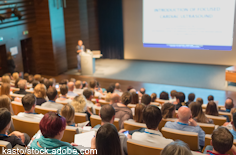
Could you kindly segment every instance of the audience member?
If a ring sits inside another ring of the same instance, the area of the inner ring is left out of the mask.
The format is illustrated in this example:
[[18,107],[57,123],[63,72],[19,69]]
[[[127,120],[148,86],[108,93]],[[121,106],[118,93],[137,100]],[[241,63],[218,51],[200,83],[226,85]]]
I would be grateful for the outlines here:
[[51,78],[50,77],[49,82],[52,87],[55,87],[56,85],[56,79],[55,78]]
[[121,102],[121,98],[118,94],[114,93],[112,95],[111,93],[111,98],[110,103],[111,105]]
[[24,78],[27,82],[28,80],[29,73],[24,73]]
[[236,113],[236,108],[232,108],[230,113],[231,115],[231,122],[229,122],[225,122],[223,125],[225,127],[230,130],[233,130],[233,127],[232,123],[230,123],[233,121],[233,114]]
[[75,111],[73,106],[69,104],[67,104],[63,106],[60,112],[60,115],[64,117],[66,120],[66,125],[69,126],[75,126],[73,127],[77,126],[74,121],[75,117]]
[[160,93],[160,99],[165,100],[169,100],[169,96],[167,92],[164,91]]
[[18,86],[20,90],[18,91],[13,92],[16,94],[21,94],[25,95],[30,93],[25,91],[27,87],[27,81],[22,79],[20,81],[19,79]]
[[3,74],[1,81],[2,79],[2,83],[9,83],[10,85],[10,77],[9,76],[5,74],[4,76]]
[[115,88],[115,84],[111,84],[107,89],[107,93],[111,93],[112,94],[114,92]]
[[196,101],[197,102],[201,104],[202,106],[203,104],[203,99],[201,98],[197,98]]
[[75,83],[76,81],[76,79],[74,78],[70,78],[70,81],[68,82],[72,82]]
[[227,155],[226,153],[230,150],[236,154],[235,147],[233,144],[233,136],[228,129],[227,129],[223,127],[218,127],[220,128],[215,129],[212,134],[211,137],[211,147],[210,145],[206,146],[204,153],[204,154],[213,155]]
[[180,130],[185,131],[194,132],[198,133],[198,136],[199,144],[201,147],[202,148],[204,146],[205,142],[205,133],[197,124],[192,118],[191,110],[187,107],[185,106],[183,106],[179,108],[177,116],[178,119],[177,122],[169,122],[171,121],[166,122],[165,126],[164,127]]
[[141,103],[145,105],[146,106],[148,106],[151,102],[151,98],[148,94],[144,94],[141,99]]
[[192,155],[192,153],[187,144],[182,141],[178,140],[173,142],[172,142],[169,144],[162,150],[160,155]]
[[175,113],[175,109],[176,109],[175,105],[171,103],[164,103],[163,105],[162,103],[161,111],[162,117],[163,119],[170,118],[174,118]]
[[95,113],[95,106],[93,102],[91,101],[93,97],[93,91],[89,89],[85,89],[83,92],[83,94],[85,97],[87,102],[86,102],[88,110],[90,107],[92,109],[92,113],[96,114]]
[[143,110],[144,110],[146,106],[144,104],[140,104],[140,103],[136,105],[135,110],[135,116],[134,114],[133,119],[135,122],[142,123],[143,123]]
[[14,72],[12,75],[14,81],[17,81],[15,80],[19,79],[19,73],[18,72]]
[[132,95],[132,99],[130,104],[138,104],[139,102],[139,96],[136,92],[132,92],[131,95]]
[[73,91],[74,93],[79,94],[83,94],[82,84],[80,80],[77,80],[75,83],[75,87]]
[[214,101],[214,96],[210,95],[208,97],[208,101]]
[[16,66],[14,61],[13,58],[12,53],[11,52],[7,52],[7,69],[9,73],[13,74],[15,70]]
[[111,102],[111,96],[112,94],[110,92],[106,94],[105,97],[105,101],[107,102]]
[[30,83],[31,83],[35,80],[34,79],[33,75],[29,75],[28,78],[27,82]]
[[103,95],[99,92],[95,90],[96,84],[97,86],[97,81],[93,80],[92,79],[89,83],[89,85],[90,89],[94,91],[94,93],[95,91],[94,96],[99,98],[99,100],[102,96]]
[[101,118],[101,125],[99,124],[94,127],[94,129],[98,129],[103,125],[107,123],[111,123],[112,124],[114,123],[115,115],[115,109],[110,105],[106,105],[102,106],[100,110],[99,115]]
[[226,112],[230,113],[231,110],[234,106],[233,99],[228,97],[225,102],[225,109],[227,110],[220,110],[218,111]]
[[[66,142],[61,141],[62,137],[63,137],[64,131],[66,127],[66,122],[65,118],[53,112],[48,112],[50,113],[46,113],[40,122],[39,126],[41,131],[42,136],[39,137],[41,138],[35,138],[35,136],[32,138],[35,139],[31,142],[30,146],[30,150],[31,149],[43,150],[43,148],[49,148],[45,150],[47,150],[47,153],[52,154],[54,150],[56,152],[59,150],[70,150],[72,151],[71,154],[80,154],[80,151],[75,147]],[[62,151],[60,151],[60,155],[64,155],[68,153],[62,153]]]
[[11,106],[11,102],[10,98],[6,95],[1,95],[0,98],[0,108],[7,108],[13,115],[13,111]]
[[79,94],[77,94],[73,92],[74,88],[74,83],[73,82],[69,82],[67,85],[68,87],[68,91],[67,96],[74,97],[78,95]]
[[131,109],[128,107],[127,106],[131,101],[131,93],[127,92],[124,92],[121,97],[121,103],[115,103],[111,105],[114,107],[116,114],[115,112],[115,117],[120,119],[119,121],[119,125],[120,129],[123,129],[124,127],[124,121],[129,119],[133,119],[133,117]]
[[67,83],[67,79],[62,79],[59,84],[59,85],[63,85],[63,84],[67,85],[68,81]]
[[82,84],[82,88],[83,90],[88,88],[88,83],[85,81],[83,81]]
[[134,132],[132,135],[132,139],[144,142],[152,143],[155,144],[166,145],[172,142],[173,142],[173,140],[164,138],[161,132],[159,131],[158,126],[160,122],[162,119],[162,117],[160,109],[158,107],[151,105],[149,105],[144,109],[143,114],[143,120],[145,123],[147,127],[147,129],[145,129],[145,132]]
[[33,91],[36,85],[37,85],[41,82],[34,80],[32,84],[32,88],[28,89],[32,91]]
[[72,101],[71,99],[67,98],[68,89],[67,85],[64,84],[60,86],[60,90],[61,96],[55,100],[57,101],[55,102],[69,103],[73,102]]
[[212,124],[214,123],[212,119],[207,118],[202,110],[202,107],[200,103],[196,102],[191,102],[191,104],[189,106],[190,110],[191,108],[192,117],[196,122],[203,123],[207,123]]
[[53,108],[59,110],[61,110],[63,106],[64,105],[55,102],[55,99],[56,101],[58,95],[57,90],[53,87],[49,87],[47,90],[47,96],[49,100],[50,101],[45,102],[40,106],[48,108]]
[[10,95],[10,84],[8,83],[2,83],[1,87],[0,96],[3,95],[7,95],[11,100],[12,102],[13,99]]
[[177,104],[176,105],[176,110],[178,110],[181,106],[185,106],[185,94],[182,92],[177,92],[176,96],[176,100]]
[[138,93],[139,97],[142,97],[145,93],[146,92],[145,88],[141,88],[139,92]]
[[175,90],[171,90],[170,95],[170,102],[175,102],[176,101],[176,97],[177,91]]
[[205,114],[209,115],[218,116],[219,115],[218,112],[216,103],[213,101],[209,101],[206,108]]
[[229,131],[232,133],[234,139],[236,139],[236,113],[233,113],[232,118],[231,124],[232,124],[233,129]]
[[127,91],[129,91],[134,88],[132,86],[128,86]]
[[45,100],[46,96],[46,88],[44,84],[37,84],[34,89],[34,94],[36,98],[36,105],[42,105],[45,101],[46,103],[46,98]]
[[15,88],[19,88],[18,83],[21,79],[19,78],[20,79],[16,79],[14,83]]
[[123,93],[121,90],[120,85],[121,84],[117,83],[116,82],[114,92],[112,93],[116,93],[121,96]]
[[151,102],[155,102],[155,101],[157,98],[157,94],[156,93],[152,93],[151,96]]
[[39,81],[40,83],[41,79],[41,75],[39,74],[35,74],[34,76],[34,80]]
[[46,87],[47,90],[49,88],[52,87],[52,83],[47,79],[44,80],[44,84]]
[[26,94],[22,99],[22,104],[24,108],[25,112],[21,112],[17,114],[19,115],[16,116],[22,117],[34,119],[41,120],[43,118],[43,114],[36,114],[35,111],[36,102],[36,98],[34,94]]
[[73,106],[75,110],[75,112],[80,113],[85,113],[87,110],[86,100],[83,95],[79,95],[75,97],[71,103],[72,107]]
[[188,96],[188,101],[184,104],[187,106],[189,106],[190,103],[194,101],[195,97],[195,94],[194,93],[190,93]]

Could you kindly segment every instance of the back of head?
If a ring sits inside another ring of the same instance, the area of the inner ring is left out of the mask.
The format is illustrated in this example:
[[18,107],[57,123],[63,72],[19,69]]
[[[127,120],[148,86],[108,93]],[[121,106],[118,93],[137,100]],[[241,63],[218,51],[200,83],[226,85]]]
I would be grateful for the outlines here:
[[201,104],[202,106],[203,104],[203,99],[201,98],[197,98],[196,101],[197,102]]
[[34,80],[32,84],[32,88],[34,89],[36,85],[40,83],[39,81]]
[[115,84],[115,89],[120,89],[120,84],[118,83]]
[[35,106],[36,103],[36,99],[34,94],[26,94],[22,99],[22,103],[25,110],[26,111],[30,111],[34,104]]
[[192,114],[192,118],[196,118],[196,120],[197,122],[206,123],[208,122],[208,120],[204,113],[203,113],[201,104],[198,102],[191,102],[191,104],[189,106],[190,109]]
[[121,102],[125,105],[129,105],[127,104],[131,103],[131,93],[129,92],[124,92],[121,97]]
[[170,93],[170,95],[173,99],[174,97],[175,99],[177,92],[176,90],[172,90]]
[[162,117],[160,109],[156,106],[152,105],[149,105],[144,109],[143,114],[143,120],[145,123],[148,129],[157,129],[157,128],[159,124],[162,119]]
[[84,97],[82,96],[84,95],[79,95],[75,97],[71,103],[71,104],[74,108],[76,113],[77,112],[85,112],[84,109],[84,108],[86,105],[86,101]]
[[113,103],[117,103],[120,102],[121,98],[117,93],[112,93],[110,97],[110,99],[112,103],[113,105]]
[[16,79],[14,84],[15,86],[15,88],[19,88],[18,83],[20,81],[20,77],[19,79]]
[[139,102],[139,96],[136,92],[132,92],[131,95],[132,95],[132,99],[131,104],[138,104]]
[[46,86],[46,90],[47,89],[52,86],[52,83],[47,79],[44,80],[44,85]]
[[88,85],[86,81],[83,81],[82,84],[82,89],[85,89],[83,88],[88,87]]
[[24,73],[24,79],[28,81],[28,79],[29,73]]
[[10,84],[8,83],[2,83],[1,88],[1,89],[0,95],[8,95],[9,97],[10,93]]
[[89,83],[89,87],[93,89],[95,89],[96,85],[97,85],[96,80],[91,80]]
[[212,134],[211,139],[212,137],[212,145],[215,151],[216,151],[221,154],[224,154],[232,148],[233,142],[233,136],[227,128],[223,127],[218,127],[220,128],[215,129]]
[[228,97],[225,102],[225,108],[228,109],[232,109],[234,107],[233,100],[233,99]]
[[76,81],[76,79],[75,78],[71,78],[70,81],[71,82],[75,83]]
[[182,92],[177,92],[176,97],[177,100],[178,98],[180,103],[185,101],[185,94]]
[[80,80],[77,80],[75,83],[75,88],[77,89],[81,89],[82,84]]
[[32,83],[34,80],[34,79],[33,75],[29,75],[28,77],[28,81],[27,79],[28,83]]
[[18,72],[14,72],[12,76],[13,76],[13,80],[15,80],[19,79],[19,73]]
[[190,93],[188,96],[188,101],[192,101],[190,102],[194,101],[195,97],[195,94],[194,93]]
[[66,120],[66,122],[68,125],[73,123],[75,115],[75,111],[73,106],[69,104],[67,104],[63,106],[60,112],[61,116],[63,116]]
[[83,91],[83,95],[84,95],[86,99],[88,99],[93,95],[93,91],[90,89],[86,89]]
[[106,102],[110,102],[111,100],[111,98],[112,94],[110,92],[106,94],[105,99]]
[[214,101],[214,96],[213,95],[209,95],[208,97],[208,101]]
[[155,102],[156,98],[157,98],[157,94],[156,93],[152,93],[151,96],[151,102]]
[[181,121],[188,122],[191,117],[191,111],[188,107],[184,106],[181,106],[178,110],[178,119]]
[[60,86],[60,92],[62,95],[66,95],[68,93],[68,89],[67,85],[64,84]]
[[169,100],[169,96],[167,92],[164,91],[160,93],[160,99],[165,100]]
[[207,105],[205,113],[208,115],[211,115],[218,116],[218,112],[216,103],[213,101],[209,101]]
[[56,98],[57,94],[57,90],[53,87],[49,87],[47,90],[47,96],[49,100],[54,100]]
[[187,145],[187,144],[179,140],[177,140],[169,144],[162,150],[160,155],[192,155],[191,151]]
[[0,108],[7,108],[10,112],[11,110],[11,102],[10,98],[6,95],[1,95],[0,98]]
[[135,122],[142,123],[143,123],[143,110],[144,110],[146,106],[143,104],[136,104],[135,111],[135,115],[133,117],[135,121]]
[[166,119],[167,118],[173,118],[174,116],[173,117],[173,112],[174,112],[176,108],[174,104],[170,103],[167,103],[163,104],[161,108],[162,118]]
[[35,74],[34,77],[34,79],[40,82],[41,80],[41,75],[39,74]]
[[144,94],[141,99],[141,103],[146,104],[144,105],[149,105],[151,101],[151,97],[147,94]]
[[110,105],[106,105],[102,106],[102,107],[100,111],[100,116],[103,122],[110,122],[113,117],[114,115],[115,117],[115,109]]
[[66,79],[62,79],[59,83],[61,85],[65,84],[66,86],[67,84],[67,80]]
[[56,113],[52,112],[47,112],[49,113],[46,113],[42,119],[39,124],[39,127],[43,136],[46,138],[53,138],[66,128],[66,122],[65,118]]
[[145,94],[146,91],[145,88],[141,88],[140,91],[141,94]]
[[50,78],[49,81],[51,86],[55,86],[56,84],[56,79],[54,78]]
[[69,91],[73,91],[74,89],[74,83],[72,82],[70,82],[67,84],[68,88]]
[[45,98],[46,96],[46,88],[44,84],[40,84],[40,83],[36,85],[34,89],[34,95],[38,98]]
[[129,91],[134,88],[132,86],[128,86],[127,91]]
[[11,114],[7,108],[0,108],[0,132],[5,129],[6,126],[10,123],[11,119]]
[[116,127],[112,124],[107,123],[100,127],[98,131],[97,130],[96,139],[96,147],[98,155],[122,155],[121,145],[120,143],[120,139]]
[[2,83],[10,83],[10,77],[8,75],[4,75],[3,77],[2,75]]

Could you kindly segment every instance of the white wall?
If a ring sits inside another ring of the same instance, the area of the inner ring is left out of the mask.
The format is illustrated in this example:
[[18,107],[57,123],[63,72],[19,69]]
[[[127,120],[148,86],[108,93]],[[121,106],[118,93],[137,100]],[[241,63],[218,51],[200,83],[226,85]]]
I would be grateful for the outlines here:
[[127,59],[141,60],[164,61],[174,62],[195,63],[205,64],[226,65],[236,65],[236,33],[234,29],[234,35],[233,46],[232,51],[197,50],[195,49],[181,49],[159,48],[147,48],[143,47],[142,36],[142,6],[143,0],[123,0],[123,14],[124,36],[124,58]]

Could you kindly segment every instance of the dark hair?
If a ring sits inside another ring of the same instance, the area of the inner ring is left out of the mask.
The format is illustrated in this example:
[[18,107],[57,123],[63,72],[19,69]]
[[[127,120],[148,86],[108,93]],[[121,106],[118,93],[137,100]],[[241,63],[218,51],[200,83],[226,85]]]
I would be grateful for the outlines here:
[[89,83],[90,88],[94,88],[93,89],[95,88],[97,84],[96,80],[91,80]]
[[66,95],[68,92],[68,88],[66,84],[62,84],[60,87],[60,92],[62,95]]
[[189,106],[190,109],[192,114],[192,118],[195,118],[197,122],[204,123],[208,123],[209,121],[209,120],[205,115],[202,110],[202,106],[201,103],[197,102],[191,102],[191,104]]
[[129,92],[124,92],[121,97],[121,102],[125,105],[129,105],[127,104],[131,103],[131,93]]
[[7,108],[0,108],[0,131],[1,131],[10,123],[11,119],[11,114]]
[[47,79],[45,81],[44,79],[44,84],[46,87],[47,90],[51,85],[52,87],[52,83]]
[[30,111],[32,107],[32,106],[36,104],[36,98],[34,94],[26,94],[22,99],[22,103],[25,110],[26,111]]
[[187,144],[182,141],[178,140],[177,140],[173,142],[172,142],[169,144],[162,150],[160,155],[192,155],[192,153]]
[[212,145],[215,151],[216,151],[221,154],[224,154],[232,148],[233,144],[233,136],[229,130],[224,127],[220,127],[216,129],[215,129],[212,134],[211,139],[212,137]]
[[102,126],[101,126],[97,132],[96,137],[96,144],[97,154],[100,155],[122,155],[121,143],[120,140],[117,129],[116,128],[113,124],[107,123]]
[[127,91],[129,91],[134,88],[132,86],[128,86]]
[[208,101],[213,101],[214,100],[214,96],[210,95],[208,97]]
[[64,130],[65,130],[66,125],[66,121],[64,117],[60,116],[60,115],[53,112],[49,112],[44,115],[44,116],[41,120],[39,124],[39,127],[43,136],[46,138],[53,138],[60,132]]
[[135,92],[133,92],[131,93],[132,97],[131,104],[138,104],[139,102],[139,95]]
[[151,102],[155,102],[156,98],[157,98],[157,94],[156,93],[152,93],[151,96]]
[[[140,91],[140,93],[144,95],[146,91],[145,88],[141,88]],[[141,89],[144,89],[144,91],[141,91]]]
[[47,96],[49,100],[54,100],[57,95],[57,90],[53,87],[49,87],[47,90]]
[[143,110],[144,110],[146,106],[143,104],[137,104],[135,108],[135,116],[134,114],[133,119],[136,121],[134,122],[143,123]]
[[194,93],[190,93],[188,96],[188,101],[194,101],[195,97],[195,94]]
[[196,101],[197,102],[201,104],[202,106],[203,102],[203,99],[201,98],[197,98]]
[[148,129],[155,129],[157,128],[159,124],[162,119],[162,117],[160,109],[156,106],[152,105],[149,105],[144,109],[143,114],[143,120],[145,123]]
[[169,100],[169,96],[167,92],[163,91],[160,93],[160,99],[165,100]]
[[19,77],[15,82],[15,88],[19,88],[18,85],[18,81],[19,83],[20,79]]
[[32,84],[32,85],[33,90],[38,83],[39,85],[39,81],[34,80]]
[[52,85],[56,84],[56,79],[54,78],[50,78],[49,80],[50,86],[54,86]]
[[108,92],[113,93],[115,88],[115,84],[111,84],[107,89],[107,93],[110,93]]
[[174,117],[173,114],[173,110],[174,112],[176,108],[174,104],[170,103],[167,103],[163,104],[161,108],[162,118],[166,119],[167,118],[173,118]]
[[233,113],[232,117],[233,115],[233,124],[236,129],[236,113]]
[[27,82],[30,83],[31,83],[35,80],[34,79],[33,75],[29,75],[28,78]]
[[82,89],[86,87],[87,86],[87,82],[83,82],[85,83],[82,83]]
[[59,84],[62,85],[64,84],[67,85],[67,79],[62,79]]
[[180,103],[185,101],[185,94],[182,92],[177,92],[176,97],[176,99],[179,99]]
[[92,94],[93,96],[93,91],[89,89],[85,89],[83,92],[83,96],[84,95],[86,99],[89,99]]
[[115,116],[115,110],[111,105],[107,104],[108,105],[103,105],[101,109],[100,110],[100,116],[103,122],[110,122],[113,116]]
[[176,97],[177,91],[176,90],[172,90],[170,93],[170,94],[172,98]]
[[147,94],[144,94],[141,99],[141,103],[146,104],[144,105],[149,105],[151,101],[151,97]]
[[216,104],[214,101],[209,101],[206,108],[205,114],[210,115],[218,116],[219,115],[218,112]]

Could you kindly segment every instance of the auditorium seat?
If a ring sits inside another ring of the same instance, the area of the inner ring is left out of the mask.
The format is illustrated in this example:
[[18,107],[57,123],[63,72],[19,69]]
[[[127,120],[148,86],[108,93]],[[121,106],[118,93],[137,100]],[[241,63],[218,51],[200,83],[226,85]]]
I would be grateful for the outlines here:
[[129,120],[125,121],[124,122],[124,129],[129,130],[129,131],[138,129],[143,128],[148,128],[145,126],[147,125],[143,123],[139,123],[132,121],[127,121]]
[[162,104],[163,104],[171,101],[167,100],[163,100],[158,98],[154,101],[159,103]]
[[167,119],[162,119],[159,124],[158,127],[159,130],[163,129],[161,128],[164,127],[165,123],[169,121],[173,122],[177,121],[177,118],[165,118]]
[[99,100],[98,102],[101,106],[110,104],[111,103],[104,100]]
[[87,115],[86,113],[75,113],[75,121],[76,125],[78,123],[86,122],[88,120]]
[[14,98],[19,98],[21,102],[21,99],[26,95],[17,94],[11,93],[10,96]]
[[92,104],[96,104],[96,99],[94,97],[91,101],[94,103]]
[[99,115],[101,107],[96,106],[95,109],[95,114],[98,115]]
[[228,117],[231,122],[231,116],[232,118],[231,113],[225,112],[220,112],[219,110],[219,115],[221,116],[225,115],[228,116]]
[[14,115],[16,115],[20,112],[24,112],[25,111],[23,106],[22,103],[14,101],[12,101],[11,104],[13,111]]
[[61,103],[59,104],[65,105],[68,103],[64,101],[54,101],[57,103]]
[[0,154],[2,154],[2,150],[5,149],[12,149],[12,147],[11,143],[10,143],[6,141],[0,140]]
[[78,134],[79,132],[78,128],[76,127],[70,126],[66,126],[66,129],[65,129],[63,137],[61,141],[67,142],[70,143],[74,142],[74,138],[75,134]]
[[214,124],[202,123],[198,123],[197,121],[197,123],[205,133],[206,134],[212,134],[213,130],[214,132],[215,126]]
[[18,131],[25,133],[26,133],[31,137],[32,137],[36,134],[39,129],[39,121],[34,119],[24,118],[25,117],[12,116],[12,118],[15,130]]
[[[99,124],[101,124],[101,119],[99,115],[91,115],[90,118],[91,126],[94,127]],[[120,119],[116,118],[114,119],[114,123],[113,123],[119,132],[119,120]]]
[[57,112],[58,110],[53,108],[49,108],[38,106],[37,107],[36,105],[35,110],[36,113],[45,115],[47,113],[51,111],[52,112],[58,113]]
[[162,133],[165,138],[176,140],[181,140],[188,144],[191,150],[196,151],[198,151],[199,144],[198,143],[198,133],[185,131],[178,130],[169,128],[163,127],[161,130]]
[[[149,104],[153,105],[162,107],[161,106],[161,104],[157,102],[152,102]],[[161,109],[161,108],[160,107],[160,109]]]
[[213,120],[215,125],[217,125],[222,126],[226,121],[226,117],[218,116],[206,115],[206,117],[212,119]]

